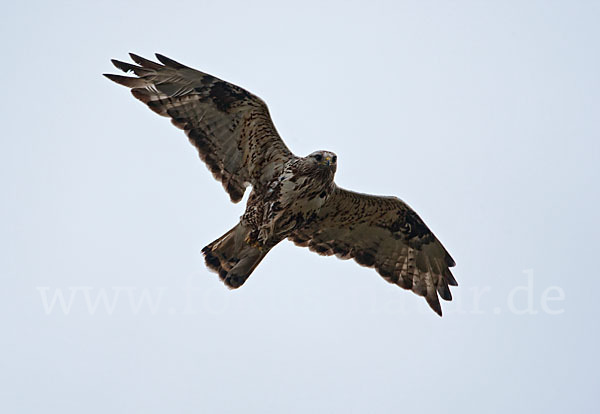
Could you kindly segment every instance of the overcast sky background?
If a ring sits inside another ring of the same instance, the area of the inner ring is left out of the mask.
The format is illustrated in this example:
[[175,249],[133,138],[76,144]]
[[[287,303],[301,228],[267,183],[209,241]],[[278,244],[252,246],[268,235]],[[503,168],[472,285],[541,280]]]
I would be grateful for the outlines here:
[[[600,152],[600,3],[591,1],[489,1],[339,2],[287,5],[282,2],[72,2],[7,2],[0,17],[2,116],[0,232],[0,272],[4,285],[0,293],[0,411],[10,413],[54,412],[67,413],[371,412],[532,413],[592,412],[599,407],[598,260]],[[456,259],[454,301],[443,303],[444,317],[440,319],[420,297],[385,282],[376,272],[347,261],[322,257],[284,241],[268,255],[241,290],[231,292],[204,266],[200,249],[235,225],[245,206],[233,203],[204,166],[182,132],[135,100],[124,87],[109,82],[101,73],[117,73],[108,59],[127,60],[127,51],[150,57],[156,51],[246,88],[266,100],[281,136],[295,153],[303,156],[317,149],[333,150],[339,157],[337,184],[362,192],[400,196],[417,211]]]

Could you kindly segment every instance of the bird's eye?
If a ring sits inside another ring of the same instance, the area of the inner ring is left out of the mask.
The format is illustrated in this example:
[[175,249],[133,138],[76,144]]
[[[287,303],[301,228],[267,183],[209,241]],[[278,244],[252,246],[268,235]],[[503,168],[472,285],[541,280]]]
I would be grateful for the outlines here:
[[318,162],[322,161],[322,155],[318,154],[316,156],[315,154],[315,158]]
[[337,160],[337,156],[333,156],[332,161],[334,164]]

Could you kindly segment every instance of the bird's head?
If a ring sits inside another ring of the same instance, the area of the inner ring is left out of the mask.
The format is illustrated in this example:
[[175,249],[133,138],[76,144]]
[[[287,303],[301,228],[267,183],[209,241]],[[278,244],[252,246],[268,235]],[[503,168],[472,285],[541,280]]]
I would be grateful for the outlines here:
[[333,152],[327,151],[315,151],[306,158],[315,165],[321,168],[327,168],[335,172],[337,165],[337,156]]

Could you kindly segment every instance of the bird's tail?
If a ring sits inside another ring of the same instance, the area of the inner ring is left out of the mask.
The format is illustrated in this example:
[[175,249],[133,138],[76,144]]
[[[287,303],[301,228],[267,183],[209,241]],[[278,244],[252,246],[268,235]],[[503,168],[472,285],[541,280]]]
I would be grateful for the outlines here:
[[219,274],[220,279],[230,288],[234,289],[239,287],[243,284],[267,253],[269,249],[248,243],[249,228],[240,223],[225,234],[202,249],[207,267]]

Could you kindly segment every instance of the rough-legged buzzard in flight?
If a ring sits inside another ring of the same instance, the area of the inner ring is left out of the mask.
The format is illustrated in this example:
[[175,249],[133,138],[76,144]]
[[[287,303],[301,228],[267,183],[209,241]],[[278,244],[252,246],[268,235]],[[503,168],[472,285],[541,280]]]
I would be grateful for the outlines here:
[[252,187],[245,212],[237,225],[202,250],[208,267],[216,272],[229,288],[240,288],[271,248],[286,238],[322,255],[334,255],[343,259],[353,258],[359,264],[373,268],[388,281],[423,296],[436,313],[442,314],[438,296],[445,300],[452,300],[449,285],[458,285],[449,269],[456,264],[443,246],[415,212],[399,198],[361,194],[340,188],[333,182],[337,164],[337,155],[328,151],[317,151],[305,157],[296,156],[287,147],[276,131],[265,103],[258,97],[241,88],[157,54],[159,63],[131,54],[134,64],[113,60],[113,65],[126,72],[132,72],[136,77],[107,74],[108,78],[131,89],[132,94],[158,114],[170,117],[173,124],[183,129],[216,179],[220,181],[233,202],[240,202],[248,185]]

